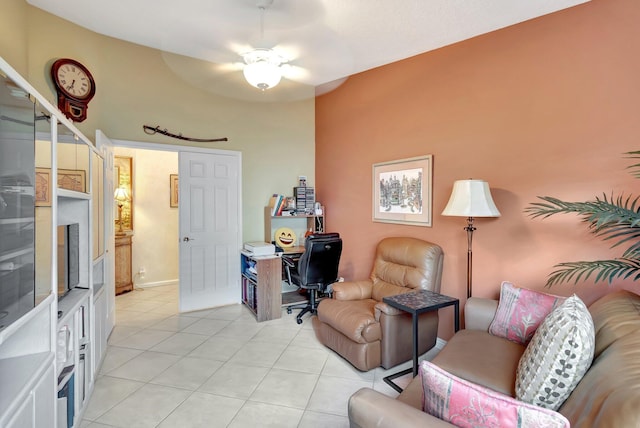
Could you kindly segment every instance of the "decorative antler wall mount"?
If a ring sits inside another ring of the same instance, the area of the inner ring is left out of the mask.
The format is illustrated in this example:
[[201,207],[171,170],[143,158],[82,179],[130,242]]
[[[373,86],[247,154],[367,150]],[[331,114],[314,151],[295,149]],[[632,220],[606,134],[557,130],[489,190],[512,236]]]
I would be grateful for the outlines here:
[[146,134],[151,135],[158,133],[174,138],[194,142],[221,142],[228,141],[227,137],[222,138],[210,139],[206,139],[186,137],[181,134],[182,133],[176,134],[170,132],[166,129],[161,129],[160,126],[152,127],[147,125],[143,125],[143,129]]

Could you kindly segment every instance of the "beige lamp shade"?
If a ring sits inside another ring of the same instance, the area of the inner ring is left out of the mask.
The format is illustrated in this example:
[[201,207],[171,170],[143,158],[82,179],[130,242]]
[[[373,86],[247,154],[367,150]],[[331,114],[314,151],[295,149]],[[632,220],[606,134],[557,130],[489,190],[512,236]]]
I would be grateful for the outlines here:
[[493,201],[488,183],[482,180],[467,179],[469,180],[458,180],[454,182],[453,190],[448,203],[442,213],[442,215],[449,216],[476,217],[498,217],[501,215]]
[[130,200],[130,198],[127,189],[123,187],[119,187],[115,190],[114,195],[114,199],[118,201],[118,202],[122,202]]

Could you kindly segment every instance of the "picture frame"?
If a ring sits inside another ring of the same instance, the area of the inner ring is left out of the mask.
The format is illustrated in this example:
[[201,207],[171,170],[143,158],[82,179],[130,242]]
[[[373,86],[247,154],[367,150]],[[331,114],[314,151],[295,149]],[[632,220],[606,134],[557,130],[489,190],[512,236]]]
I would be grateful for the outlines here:
[[43,168],[35,167],[35,206],[50,207],[51,205],[51,194],[52,190],[51,183],[51,168]]
[[86,170],[82,170],[60,169],[59,167],[57,171],[58,175],[57,181],[58,183],[58,188],[73,191],[85,193],[86,191]]
[[416,157],[373,164],[372,173],[373,188],[372,217],[374,222],[392,223],[428,227],[432,227],[432,189],[433,155],[424,155]]
[[177,208],[179,203],[179,189],[178,174],[170,174],[170,208]]

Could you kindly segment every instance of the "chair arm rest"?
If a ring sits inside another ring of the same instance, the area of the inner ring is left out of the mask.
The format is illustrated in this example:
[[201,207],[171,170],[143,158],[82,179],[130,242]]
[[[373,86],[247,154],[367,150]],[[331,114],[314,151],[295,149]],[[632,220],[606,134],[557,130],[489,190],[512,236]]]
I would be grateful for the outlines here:
[[364,280],[360,281],[338,282],[333,284],[333,298],[337,300],[357,300],[370,299],[372,296],[372,282],[368,280]]
[[285,272],[286,276],[285,281],[290,285],[294,285],[299,286],[299,284],[294,284],[292,277],[292,272],[297,275],[297,267],[300,257],[297,255],[293,256],[283,255],[281,258]]
[[498,305],[498,301],[490,299],[472,297],[467,300],[464,310],[465,312],[465,329],[487,331],[495,315]]
[[370,427],[385,428],[424,427],[451,427],[452,425],[409,405],[369,388],[362,388],[352,395],[349,400],[348,407],[348,413],[351,428],[366,428]]
[[296,267],[299,257],[283,256],[281,258],[283,263],[287,266],[285,267]]
[[379,320],[379,312],[386,314],[384,315],[393,316],[402,314],[406,314],[406,312],[392,307],[389,305],[383,302],[379,302],[375,304],[376,314],[376,320]]

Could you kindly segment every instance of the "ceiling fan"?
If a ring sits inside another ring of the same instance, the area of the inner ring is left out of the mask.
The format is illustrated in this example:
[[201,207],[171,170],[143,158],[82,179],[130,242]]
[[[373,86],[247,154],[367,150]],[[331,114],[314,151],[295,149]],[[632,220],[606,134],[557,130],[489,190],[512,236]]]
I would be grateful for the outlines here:
[[[269,37],[265,37],[265,15],[273,5],[274,0],[255,0],[255,7],[259,10],[260,22],[259,40],[251,42],[252,49],[243,52],[241,48],[236,48],[236,52],[243,60],[242,68],[244,76],[248,83],[262,91],[274,88],[280,82],[282,77],[299,83],[317,85],[318,81],[314,79],[314,69],[319,72],[325,61],[313,61],[313,55],[321,55],[333,46],[341,46],[336,36],[323,38],[325,46],[321,49],[317,46],[318,32],[329,33],[328,28],[322,31],[319,19],[322,15],[320,3],[309,2],[306,10],[302,8],[294,9],[292,2],[279,1],[280,8],[275,8],[272,15],[279,12],[282,16],[275,19],[272,25],[280,22],[280,27],[270,32]],[[338,49],[332,48],[334,56]],[[305,63],[310,67],[305,67]]]
[[[243,74],[248,83],[257,88],[263,91],[275,87],[280,82],[282,75],[286,70],[289,60],[280,54],[276,50],[266,47],[257,47],[241,55],[244,60]],[[264,17],[266,9],[273,4],[273,0],[258,0],[257,5],[260,11],[260,31],[261,41],[264,41]]]
[[[211,33],[204,37],[195,35],[191,46],[198,51],[196,58],[207,58],[208,63],[201,65],[198,73],[197,60],[170,53],[163,53],[164,60],[178,75],[209,91],[234,98],[256,101],[287,101],[310,98],[334,89],[340,85],[352,71],[353,65],[350,52],[335,32],[323,23],[324,7],[319,0],[239,0],[214,2],[214,6],[207,15],[215,21],[209,25]],[[326,79],[337,74],[345,78]]]

